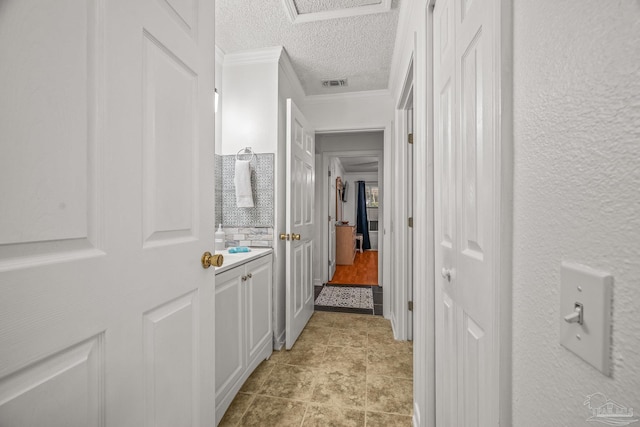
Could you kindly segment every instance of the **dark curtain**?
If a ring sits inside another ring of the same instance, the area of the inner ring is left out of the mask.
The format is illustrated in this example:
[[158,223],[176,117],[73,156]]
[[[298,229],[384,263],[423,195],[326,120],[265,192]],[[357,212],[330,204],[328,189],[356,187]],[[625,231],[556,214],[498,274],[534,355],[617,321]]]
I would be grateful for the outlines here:
[[358,181],[358,194],[357,198],[358,202],[357,207],[357,222],[356,233],[362,234],[363,238],[362,247],[363,250],[370,249],[371,247],[368,229],[368,224],[366,202],[366,198],[365,181]]

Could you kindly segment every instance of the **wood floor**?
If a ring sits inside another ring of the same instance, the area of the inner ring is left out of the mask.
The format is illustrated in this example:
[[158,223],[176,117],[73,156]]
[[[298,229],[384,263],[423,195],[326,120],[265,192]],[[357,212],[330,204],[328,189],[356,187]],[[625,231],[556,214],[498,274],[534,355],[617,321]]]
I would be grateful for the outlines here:
[[362,253],[356,253],[355,261],[353,265],[337,265],[333,279],[327,284],[336,285],[357,285],[378,286],[378,251],[365,251]]

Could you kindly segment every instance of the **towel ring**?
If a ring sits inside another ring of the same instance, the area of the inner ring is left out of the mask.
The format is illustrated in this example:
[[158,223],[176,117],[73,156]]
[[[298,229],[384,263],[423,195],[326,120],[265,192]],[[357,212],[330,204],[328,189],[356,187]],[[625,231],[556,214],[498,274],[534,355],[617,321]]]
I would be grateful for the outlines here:
[[[236,160],[250,161],[254,160],[255,156],[255,154],[251,148],[252,147],[245,147],[237,152],[236,156]],[[244,156],[250,155],[249,159],[245,159],[240,157],[241,156],[245,155]]]

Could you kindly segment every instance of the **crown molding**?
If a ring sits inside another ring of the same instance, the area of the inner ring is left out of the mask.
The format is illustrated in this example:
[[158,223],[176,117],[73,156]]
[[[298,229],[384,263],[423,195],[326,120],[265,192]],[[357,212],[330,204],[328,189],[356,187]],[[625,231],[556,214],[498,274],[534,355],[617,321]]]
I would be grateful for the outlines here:
[[306,104],[308,105],[328,103],[341,102],[352,100],[357,100],[371,98],[389,97],[391,100],[391,92],[387,89],[383,89],[381,90],[374,90],[331,94],[315,95],[310,95],[306,97]]
[[284,74],[290,82],[294,91],[298,97],[298,99],[305,100],[307,96],[306,97],[306,93],[292,64],[289,55],[284,48],[280,57],[279,64]]
[[225,54],[223,50],[216,45],[215,48],[215,62],[223,64],[224,62]]
[[319,12],[299,14],[295,4],[295,0],[283,0],[284,7],[290,20],[293,24],[305,23],[326,20],[337,19],[372,14],[389,12],[391,9],[391,0],[383,0],[378,4],[352,7]]
[[284,50],[280,45],[275,47],[269,47],[246,51],[235,52],[224,55],[224,67],[230,66],[266,63],[277,63],[279,60]]

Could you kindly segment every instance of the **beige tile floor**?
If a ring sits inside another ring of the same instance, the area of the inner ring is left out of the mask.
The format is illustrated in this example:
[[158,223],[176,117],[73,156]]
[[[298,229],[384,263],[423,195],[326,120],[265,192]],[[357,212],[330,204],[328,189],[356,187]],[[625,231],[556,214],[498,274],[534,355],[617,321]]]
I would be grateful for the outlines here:
[[413,393],[412,342],[394,341],[389,320],[377,316],[327,312],[315,312],[291,351],[274,352],[270,360],[263,362],[247,380],[222,419],[220,426],[337,426],[374,427],[411,426]]

